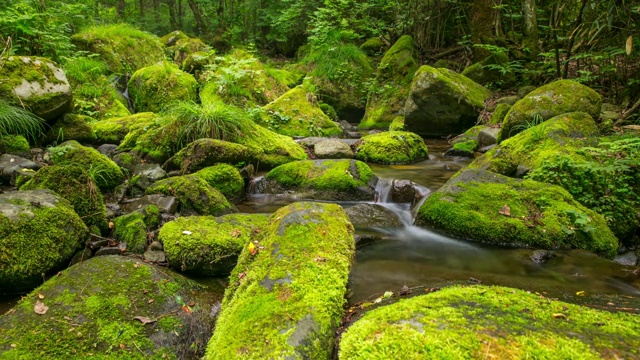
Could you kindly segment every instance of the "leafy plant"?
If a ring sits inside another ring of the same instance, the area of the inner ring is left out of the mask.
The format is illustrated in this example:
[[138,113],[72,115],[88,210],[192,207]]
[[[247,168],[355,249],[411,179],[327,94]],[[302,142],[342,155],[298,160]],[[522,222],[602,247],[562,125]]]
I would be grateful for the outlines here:
[[521,124],[513,126],[510,132],[510,136],[524,131],[529,130],[531,134],[534,141],[540,141],[544,136],[545,128],[543,124],[544,119],[539,112],[534,115],[532,119]]
[[28,139],[28,140],[35,141],[43,136],[46,124],[44,120],[38,117],[30,112],[19,107],[14,106],[0,99],[0,136],[7,135],[21,135]]

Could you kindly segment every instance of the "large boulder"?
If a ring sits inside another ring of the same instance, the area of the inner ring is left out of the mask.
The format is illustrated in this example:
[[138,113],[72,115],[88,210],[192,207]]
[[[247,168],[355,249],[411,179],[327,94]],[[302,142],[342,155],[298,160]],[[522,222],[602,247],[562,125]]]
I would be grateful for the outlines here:
[[[68,201],[48,190],[35,190],[29,191],[0,194],[0,255],[0,291],[9,291],[13,293],[31,289],[41,281],[43,276],[64,266],[89,235],[87,228]],[[4,348],[0,347],[0,354]]]
[[354,157],[353,151],[349,145],[343,141],[335,139],[323,139],[313,145],[313,151],[315,155],[318,159],[349,159]]
[[20,56],[9,56],[0,62],[0,78],[4,79],[0,83],[0,99],[4,99],[8,102],[23,105],[34,114],[50,122],[63,114],[72,110],[73,102],[72,91],[64,71],[54,62],[44,58]]
[[409,95],[405,105],[405,127],[407,131],[411,131],[423,136],[438,136],[454,134],[458,134],[473,126],[476,122],[479,114],[484,107],[484,101],[490,97],[491,92],[485,88],[464,76],[447,69],[441,68],[437,69],[424,65],[418,69],[414,76]]
[[262,231],[268,221],[269,215],[261,214],[231,214],[219,217],[201,216],[182,217],[167,223],[161,228],[157,238],[163,243],[168,263],[173,268],[184,272],[188,272],[198,276],[213,276],[228,275],[235,266],[239,254],[254,234]]
[[368,94],[366,110],[363,118],[358,127],[362,129],[387,129],[393,120],[402,113],[414,73],[418,69],[417,54],[414,41],[410,36],[406,35],[400,38],[384,55],[379,65],[375,82]]
[[271,218],[264,230],[252,237],[251,241],[243,250],[237,265],[230,276],[230,285],[226,291],[214,334],[209,343],[205,359],[228,359],[243,356],[250,358],[299,359],[329,359],[332,354],[336,328],[340,325],[350,267],[354,254],[353,228],[342,208],[335,204],[305,203],[295,203],[280,209]]
[[400,131],[390,131],[364,136],[356,146],[356,152],[355,157],[359,160],[369,162],[384,164],[405,164],[417,162],[428,158],[428,150],[422,138],[415,133]]
[[370,311],[348,328],[341,338],[339,360],[396,358],[413,359],[444,359],[455,358],[466,359],[489,358],[503,359],[550,358],[593,359],[608,358],[635,358],[639,356],[640,340],[636,335],[640,329],[636,314],[613,313],[553,300],[527,291],[503,287],[471,286],[454,286],[429,294],[408,299]]
[[176,197],[180,204],[180,213],[183,215],[193,215],[193,214],[217,216],[234,212],[226,198],[219,191],[212,187],[204,180],[194,175],[188,175],[173,177],[158,181],[146,189],[146,195],[159,194]]
[[308,91],[303,86],[299,86],[290,90],[274,101],[262,108],[261,113],[254,119],[261,125],[277,133],[290,136],[332,136],[341,135],[342,131],[339,126],[328,117],[319,107],[316,97],[313,93]]
[[472,240],[503,245],[535,247],[545,249],[558,249],[575,248],[588,250],[612,258],[617,252],[618,241],[607,225],[606,220],[600,215],[578,203],[567,191],[558,186],[538,182],[531,180],[522,180],[510,178],[483,170],[463,170],[450,179],[442,188],[430,195],[418,211],[416,223],[435,227],[453,235]]
[[367,164],[356,160],[315,160],[297,161],[282,165],[272,170],[260,181],[256,184],[256,188],[259,192],[272,194],[289,193],[298,198],[306,199],[355,201],[360,200],[373,200],[375,196],[375,186],[378,180]]
[[0,317],[0,357],[22,359],[46,358],[50,359],[77,358],[160,359],[165,358],[196,360],[202,356],[213,326],[212,308],[217,297],[198,284],[168,270],[152,266],[136,259],[120,256],[99,256],[70,267],[51,279],[27,296],[9,313]]
[[133,74],[128,83],[129,94],[134,107],[139,112],[158,112],[166,107],[173,102],[184,101],[197,101],[197,89],[198,85],[196,80],[192,75],[182,71],[176,65],[166,62],[162,62],[157,64],[139,69]]
[[197,171],[206,167],[212,166],[218,163],[225,163],[234,165],[251,162],[257,154],[246,146],[222,140],[208,138],[204,138],[192,142],[168,160],[163,166],[168,170],[179,170],[183,173],[189,173]]
[[234,203],[240,202],[244,196],[244,192],[245,182],[239,170],[235,167],[228,164],[220,163],[212,166],[204,168],[195,173],[194,175],[202,179],[212,187],[218,190],[230,201]]
[[571,80],[559,80],[543,86],[531,92],[512,106],[504,119],[498,141],[504,140],[526,129],[531,126],[565,113],[574,112],[585,112],[595,119],[599,119],[602,103],[600,95],[590,88],[586,86]]

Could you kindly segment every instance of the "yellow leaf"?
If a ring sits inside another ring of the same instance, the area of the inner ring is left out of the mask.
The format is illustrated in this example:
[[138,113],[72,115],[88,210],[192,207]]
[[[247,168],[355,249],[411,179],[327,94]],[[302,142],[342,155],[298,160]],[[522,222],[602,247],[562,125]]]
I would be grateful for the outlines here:
[[629,36],[626,42],[626,51],[627,55],[630,55],[632,50],[633,43],[633,39],[632,36]]
[[576,295],[579,296],[585,296],[586,292],[585,294],[585,291],[580,291],[576,292]]
[[556,313],[552,315],[554,316],[553,317],[557,319],[565,319],[566,321],[567,317],[567,316],[561,313]]
[[251,254],[251,255],[255,255],[256,251],[257,251],[256,248],[255,244],[253,242],[249,242],[248,247],[248,249]]

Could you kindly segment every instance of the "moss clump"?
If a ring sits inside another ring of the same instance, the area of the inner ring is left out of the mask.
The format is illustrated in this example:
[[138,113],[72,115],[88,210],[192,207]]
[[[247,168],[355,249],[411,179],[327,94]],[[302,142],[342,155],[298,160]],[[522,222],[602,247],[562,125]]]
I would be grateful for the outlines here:
[[297,161],[282,165],[270,171],[265,177],[265,183],[261,185],[266,193],[294,192],[300,198],[327,200],[372,200],[375,196],[374,184],[377,180],[368,165],[360,161],[343,159],[345,160],[317,160]]
[[448,69],[437,69],[425,65],[419,68],[415,73],[408,98],[405,105],[405,125],[408,131],[415,132],[423,136],[436,136],[454,134],[458,134],[474,125],[480,112],[484,107],[484,101],[490,97],[490,91],[466,77]]
[[340,345],[339,360],[400,358],[413,359],[425,358],[458,359],[496,358],[504,359],[546,358],[597,359],[613,357],[622,358],[635,358],[640,356],[638,335],[640,328],[635,315],[623,313],[611,313],[549,299],[539,295],[515,289],[495,286],[454,286],[431,294],[419,296],[373,310],[349,327],[343,335]]
[[183,217],[167,223],[161,229],[157,238],[163,243],[165,253],[170,266],[181,271],[193,273],[198,276],[211,276],[228,275],[236,264],[237,258],[244,246],[248,244],[253,235],[263,230],[270,216],[263,214],[232,214],[219,217],[201,216]]
[[402,112],[409,90],[414,73],[418,68],[418,64],[416,59],[417,53],[413,39],[410,36],[406,35],[400,38],[385,54],[379,65],[375,83],[368,95],[366,111],[364,117],[359,125],[360,129],[386,129],[400,112]]
[[367,40],[361,45],[360,44],[360,49],[365,53],[370,56],[374,56],[381,55],[384,51],[386,47],[385,43],[381,39],[380,37],[374,37]]
[[53,163],[57,165],[70,164],[76,164],[86,169],[99,188],[103,191],[110,191],[123,182],[124,176],[120,168],[110,159],[93,148],[82,146],[76,141],[65,141],[58,146],[49,149]]
[[130,74],[143,67],[152,65],[162,60],[164,56],[162,45],[157,37],[148,33],[139,30],[125,23],[90,27],[71,37],[72,42],[80,49],[94,53],[99,54],[101,59],[107,63],[112,72],[120,74]]
[[51,143],[55,141],[62,142],[69,140],[73,140],[84,143],[93,143],[96,139],[96,134],[89,124],[93,119],[87,116],[71,114],[65,114],[62,118],[55,122],[47,132],[45,136],[45,140],[47,143]]
[[48,121],[53,120],[63,114],[72,110],[72,102],[73,98],[71,89],[64,71],[55,63],[48,59],[36,57],[16,56],[10,56],[3,59],[0,68],[0,98],[5,99],[11,103],[26,108],[34,114]]
[[99,144],[119,144],[127,139],[123,147],[125,149],[127,144],[134,144],[139,134],[146,131],[155,121],[158,117],[153,113],[147,112],[121,117],[108,119],[96,122],[91,125],[96,135],[96,142]]
[[563,114],[571,112],[585,112],[595,119],[599,119],[602,102],[601,96],[593,90],[586,86],[570,80],[559,80],[543,86],[531,92],[513,105],[505,117],[503,122],[502,129],[498,138],[498,143],[526,129],[528,123],[532,123],[537,117],[544,121]]
[[464,141],[455,143],[452,149],[452,155],[457,156],[463,156],[472,158],[474,157],[474,153],[478,146],[478,140],[468,140]]
[[[84,242],[88,235],[88,230],[69,202],[47,190],[34,190],[29,191],[0,194],[0,255],[0,291],[9,291],[13,293],[30,289],[42,280],[42,276],[56,270],[67,263],[79,246]],[[2,330],[0,340],[7,334]]]
[[205,168],[195,173],[196,176],[204,180],[212,187],[218,190],[228,199],[232,202],[236,203],[242,200],[244,193],[244,180],[236,167],[226,164],[216,164],[216,165]]
[[161,194],[176,197],[180,204],[180,211],[182,215],[196,214],[217,216],[233,212],[231,206],[225,197],[219,191],[212,187],[205,181],[194,175],[188,175],[186,176],[177,176],[158,181],[146,189],[146,194]]
[[242,145],[215,139],[205,138],[192,142],[167,161],[163,166],[168,170],[179,170],[183,173],[191,173],[218,163],[226,163],[236,165],[245,162],[249,162],[255,158],[256,153],[247,147]]
[[545,249],[571,248],[584,249],[612,258],[617,252],[618,242],[602,216],[581,205],[565,190],[560,187],[530,180],[519,180],[480,170],[463,170],[450,179],[441,189],[431,195],[419,209],[417,219],[417,224],[434,226],[454,235],[473,240],[489,243],[516,246],[528,246]]
[[127,251],[137,253],[142,253],[145,251],[148,237],[147,234],[159,225],[161,220],[160,212],[157,206],[153,205],[148,205],[131,213],[117,217],[114,221],[115,229],[114,236],[118,241],[125,242]]
[[255,236],[242,252],[238,263],[230,277],[231,283],[225,294],[214,334],[209,343],[205,359],[228,359],[242,356],[259,358],[329,359],[332,352],[335,328],[339,325],[343,312],[344,299],[350,266],[354,253],[353,226],[340,206],[333,204],[307,203],[295,203],[278,210],[270,219],[264,230]]
[[96,226],[102,232],[106,232],[108,228],[106,213],[106,209],[102,195],[85,169],[80,166],[73,164],[66,165],[54,165],[41,168],[30,180],[20,187],[21,191],[27,190],[44,189],[52,190],[70,202],[74,210],[88,227]]
[[6,153],[20,155],[24,154],[29,153],[30,147],[29,143],[26,138],[20,135],[4,135],[0,137],[0,153]]
[[266,71],[267,75],[289,88],[292,88],[302,83],[305,74],[295,69],[291,69],[289,70],[285,69],[281,69],[267,68]]
[[489,125],[494,125],[501,124],[503,121],[508,112],[512,106],[508,104],[504,103],[502,103],[497,105],[494,111],[492,112],[488,122]]
[[264,107],[260,113],[255,119],[259,124],[277,133],[290,136],[334,136],[343,134],[341,128],[327,116],[323,112],[318,105],[316,97],[312,92],[308,92],[302,85],[287,92],[273,102]]
[[138,111],[144,111],[157,112],[166,107],[168,103],[179,101],[195,101],[197,98],[197,82],[193,76],[182,71],[176,66],[167,62],[161,63],[140,69],[134,73],[128,83],[129,93],[135,109]]
[[[42,358],[53,359],[73,358],[162,359],[198,359],[204,354],[204,345],[211,334],[213,322],[209,314],[215,299],[206,295],[203,287],[170,271],[149,265],[135,259],[121,256],[100,256],[74,265],[48,281],[21,301],[12,313],[0,317],[0,347],[3,358],[30,359]],[[49,307],[46,315],[38,315],[32,310],[38,301]],[[144,324],[136,317],[148,318],[150,323]]]
[[390,131],[369,135],[362,137],[361,141],[356,147],[356,159],[363,161],[384,164],[402,164],[413,163],[428,158],[428,150],[422,138],[414,133],[401,131]]

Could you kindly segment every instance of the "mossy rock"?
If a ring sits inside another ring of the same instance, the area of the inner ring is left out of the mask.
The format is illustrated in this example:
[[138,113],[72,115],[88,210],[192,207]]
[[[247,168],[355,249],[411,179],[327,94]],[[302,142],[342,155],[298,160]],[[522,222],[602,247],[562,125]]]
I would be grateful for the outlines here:
[[333,350],[335,331],[342,317],[345,293],[351,264],[354,254],[353,227],[341,207],[335,204],[305,203],[295,203],[280,209],[273,215],[263,231],[255,235],[241,253],[238,263],[230,277],[230,285],[225,294],[214,334],[207,347],[206,360],[236,358],[241,355],[249,358],[330,359]]
[[484,103],[491,95],[490,91],[466,77],[447,69],[437,69],[425,65],[419,68],[414,76],[409,95],[405,105],[405,129],[423,136],[438,136],[454,134],[458,134],[474,125],[481,111],[484,107]]
[[26,158],[30,151],[30,147],[29,143],[26,138],[20,135],[4,135],[0,137],[0,154],[4,153],[21,156]]
[[124,176],[119,166],[107,157],[96,150],[92,148],[80,145],[77,141],[71,140],[49,149],[53,163],[57,165],[70,164],[77,164],[81,166],[91,174],[97,185],[103,191],[110,191],[123,182]]
[[391,123],[403,110],[414,73],[418,69],[417,52],[414,40],[410,36],[406,35],[400,38],[385,54],[379,65],[376,80],[368,95],[366,111],[364,117],[358,127],[362,129],[387,129]]
[[267,223],[270,215],[260,214],[232,214],[219,217],[201,216],[182,217],[167,223],[162,227],[157,238],[163,243],[165,252],[169,265],[175,269],[199,276],[213,276],[228,275],[234,267],[241,251],[255,233],[262,231]]
[[239,171],[236,167],[226,164],[216,164],[216,165],[204,168],[194,174],[205,181],[212,187],[220,191],[230,202],[237,203],[243,200],[245,183]]
[[122,23],[116,24],[90,27],[72,36],[71,41],[78,49],[94,53],[99,54],[101,59],[108,64],[112,72],[119,74],[131,74],[141,68],[155,64],[164,58],[164,54],[162,45],[157,36],[139,30],[128,24]]
[[342,159],[344,160],[315,160],[297,161],[282,165],[270,171],[257,186],[258,190],[264,193],[279,194],[284,192],[293,193],[296,197],[306,199],[355,201],[360,200],[366,201],[375,199],[375,186],[377,179],[367,164],[356,160]]
[[607,225],[605,219],[600,215],[578,203],[567,191],[558,186],[527,180],[514,179],[482,170],[462,170],[453,177],[439,190],[428,197],[424,204],[420,207],[416,221],[417,225],[430,225],[459,237],[487,243],[548,249],[561,249],[572,248],[588,250],[607,257],[612,257],[617,253],[618,241]]
[[454,143],[453,147],[445,152],[444,156],[449,157],[461,157],[474,158],[475,152],[478,147],[478,140],[465,140],[467,141],[462,141]]
[[180,39],[172,46],[167,49],[169,57],[174,61],[174,63],[181,67],[186,59],[192,54],[196,53],[201,52],[207,53],[212,49],[199,38],[187,38],[185,39]]
[[405,131],[404,118],[404,116],[396,116],[393,120],[389,126],[388,132],[389,131]]
[[91,126],[96,135],[96,144],[121,144],[126,138],[128,143],[135,143],[139,134],[151,126],[159,118],[156,114],[149,112],[145,112],[127,116],[107,119],[93,123]]
[[125,242],[127,251],[142,254],[145,250],[148,237],[147,234],[159,226],[161,221],[161,216],[158,207],[154,205],[147,205],[142,208],[125,215],[120,216],[114,219],[114,225],[115,229],[114,234],[115,239],[121,242]]
[[133,74],[128,83],[129,94],[135,109],[139,112],[145,111],[150,112],[158,112],[172,102],[185,101],[193,101],[197,100],[197,89],[198,85],[196,80],[192,75],[182,71],[176,66],[167,62],[163,62],[158,64],[140,69]]
[[293,88],[301,84],[305,75],[305,74],[297,69],[292,68],[286,69],[267,68],[266,71],[267,75],[268,75],[280,83],[288,87],[289,88]]
[[168,170],[179,170],[183,173],[191,173],[218,163],[225,163],[235,165],[253,160],[257,154],[246,146],[221,140],[205,138],[191,143],[181,150],[167,161],[163,166]]
[[219,191],[212,187],[205,181],[194,175],[188,175],[173,177],[161,180],[148,187],[145,192],[147,195],[156,194],[175,196],[178,200],[180,204],[180,213],[183,215],[191,215],[195,214],[202,215],[210,215],[217,216],[234,212],[226,198]]
[[205,69],[205,66],[209,65],[213,60],[214,54],[213,52],[197,51],[187,55],[181,65],[181,70],[191,74],[195,74],[199,73]]
[[505,117],[502,126],[498,141],[500,142],[526,129],[528,124],[532,124],[538,116],[543,121],[550,119],[556,116],[571,112],[585,112],[595,119],[599,118],[602,104],[602,100],[599,94],[590,88],[586,86],[571,80],[559,80],[543,86],[529,93],[523,98],[514,104]]
[[179,40],[187,39],[190,37],[183,32],[179,30],[175,30],[159,38],[160,43],[165,46],[168,47],[174,46]]
[[25,107],[35,115],[47,121],[51,121],[63,114],[72,110],[73,98],[71,87],[63,70],[55,63],[48,59],[36,57],[16,56],[9,56],[2,60],[0,68],[0,78],[4,80],[0,82],[0,99],[4,99],[10,103]]
[[[65,270],[28,295],[9,313],[0,317],[0,357],[11,359],[116,358],[121,359],[199,359],[203,354],[207,340],[211,336],[213,321],[210,312],[215,300],[202,286],[170,271],[152,266],[132,258],[120,256],[101,256],[84,261]],[[39,315],[33,311],[39,302],[48,307],[46,315]]]
[[301,136],[305,137],[314,136],[335,136],[343,134],[341,128],[326,115],[319,107],[316,97],[312,92],[308,92],[302,85],[290,90],[274,101],[262,108],[260,115],[255,119],[258,124],[279,134],[291,136]]
[[453,286],[430,294],[402,300],[396,303],[370,311],[348,328],[342,336],[338,358],[342,360],[403,358],[408,359],[475,359],[482,358],[515,359],[533,358],[548,359],[570,359],[633,358],[640,357],[640,327],[636,315],[624,313],[612,313],[554,300],[522,290],[495,286]]
[[362,161],[383,164],[407,164],[416,162],[428,158],[428,150],[422,138],[418,135],[410,132],[400,131],[390,131],[364,136],[356,147],[356,158]]
[[47,132],[45,136],[45,143],[51,143],[55,141],[62,142],[69,140],[74,140],[83,143],[93,143],[96,139],[96,134],[89,123],[94,121],[90,117],[81,115],[69,114],[65,114],[64,116],[56,121]]
[[66,165],[55,165],[43,167],[28,181],[20,187],[20,191],[40,189],[48,189],[53,191],[61,196],[70,202],[74,210],[88,227],[96,226],[102,232],[106,234],[108,228],[108,224],[106,216],[106,209],[103,198],[94,181],[83,167],[73,164]]
[[278,134],[256,124],[252,124],[242,136],[238,136],[234,141],[249,148],[251,150],[256,153],[255,159],[260,169],[271,169],[290,162],[307,159],[307,155],[304,149],[300,146],[289,136]]
[[501,103],[496,105],[496,109],[492,112],[488,122],[489,125],[494,125],[501,124],[509,111],[511,108],[513,106],[505,103]]
[[509,58],[507,54],[500,52],[491,55],[481,61],[471,65],[464,69],[461,74],[480,84],[497,88],[507,88],[513,86],[517,81],[515,73],[511,71],[504,73],[499,70],[498,67],[506,68],[509,62]]
[[[8,291],[14,293],[31,289],[42,281],[43,274],[48,274],[66,265],[76,251],[87,238],[89,234],[87,228],[68,201],[48,190],[33,190],[0,194],[0,263],[0,291]],[[9,346],[0,346],[0,354]],[[6,332],[2,331],[0,337],[1,342]]]
[[375,56],[383,54],[387,46],[380,37],[373,37],[366,40],[361,46],[360,44],[360,49],[368,55],[371,56]]

